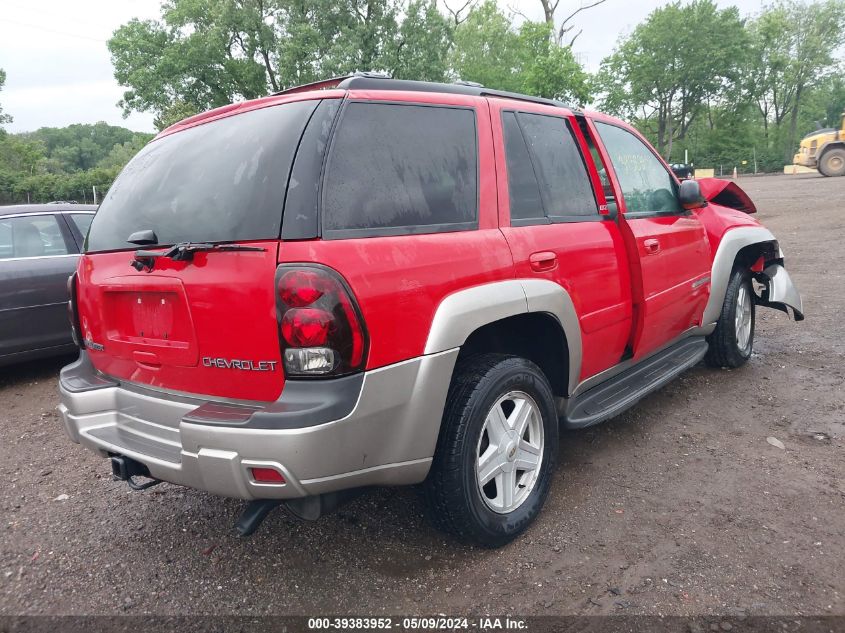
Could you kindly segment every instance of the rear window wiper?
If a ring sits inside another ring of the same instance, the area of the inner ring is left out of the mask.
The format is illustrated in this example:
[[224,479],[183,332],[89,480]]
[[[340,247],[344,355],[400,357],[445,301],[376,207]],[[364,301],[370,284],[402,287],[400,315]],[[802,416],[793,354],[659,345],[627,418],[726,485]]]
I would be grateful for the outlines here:
[[267,251],[262,247],[234,244],[226,244],[181,242],[164,251],[139,250],[135,252],[134,257],[130,265],[138,271],[146,269],[151,272],[156,258],[167,258],[176,261],[192,261],[196,252],[250,251]]

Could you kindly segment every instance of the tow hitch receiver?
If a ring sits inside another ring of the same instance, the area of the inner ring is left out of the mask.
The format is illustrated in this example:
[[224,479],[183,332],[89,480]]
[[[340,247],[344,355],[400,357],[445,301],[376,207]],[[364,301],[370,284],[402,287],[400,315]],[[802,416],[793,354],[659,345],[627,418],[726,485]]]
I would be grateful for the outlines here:
[[[111,458],[112,475],[114,480],[126,481],[132,489],[138,491],[150,488],[163,482],[152,477],[147,467],[143,464],[125,456],[117,455],[113,455]],[[143,483],[137,483],[133,478],[136,476],[143,476],[151,480]]]

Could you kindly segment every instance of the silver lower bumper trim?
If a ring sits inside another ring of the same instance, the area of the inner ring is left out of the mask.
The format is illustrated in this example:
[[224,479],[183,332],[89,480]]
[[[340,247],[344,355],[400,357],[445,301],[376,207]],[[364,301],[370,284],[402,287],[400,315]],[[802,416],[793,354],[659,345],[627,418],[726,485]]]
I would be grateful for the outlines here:
[[[146,465],[153,477],[228,497],[288,499],[368,485],[400,485],[417,483],[426,478],[434,453],[448,387],[458,352],[457,348],[366,372],[357,404],[348,416],[323,424],[298,428],[274,429],[198,424],[185,421],[183,417],[203,403],[115,386],[75,393],[61,387],[61,412],[67,434],[73,440],[105,457],[110,453],[122,454]],[[249,468],[269,465],[283,473],[286,484],[264,484],[253,481]]]

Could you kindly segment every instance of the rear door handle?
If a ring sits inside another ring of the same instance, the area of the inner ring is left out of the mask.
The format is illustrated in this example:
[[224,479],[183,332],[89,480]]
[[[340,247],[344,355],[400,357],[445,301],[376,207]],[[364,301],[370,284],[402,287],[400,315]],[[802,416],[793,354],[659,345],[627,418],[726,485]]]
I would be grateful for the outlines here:
[[660,244],[658,240],[653,238],[643,240],[643,244],[646,254],[655,254],[659,252],[660,248]]
[[556,256],[555,252],[545,251],[531,254],[529,260],[532,270],[539,272],[549,271],[555,268],[557,264]]

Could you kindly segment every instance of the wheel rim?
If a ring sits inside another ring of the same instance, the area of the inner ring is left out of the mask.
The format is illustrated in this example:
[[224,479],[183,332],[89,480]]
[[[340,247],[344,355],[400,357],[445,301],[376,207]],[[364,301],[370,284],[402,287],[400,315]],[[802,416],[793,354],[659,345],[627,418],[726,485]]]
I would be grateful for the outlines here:
[[499,398],[487,414],[479,439],[476,452],[476,478],[482,500],[494,512],[505,514],[515,510],[525,502],[535,486],[541,469],[544,446],[544,432],[542,418],[539,408],[532,397],[522,391],[512,391]]
[[842,169],[845,163],[845,159],[839,156],[833,156],[828,159],[828,166],[830,170],[834,171],[838,171]]
[[735,328],[737,345],[741,351],[745,352],[749,346],[751,337],[752,323],[752,311],[751,296],[745,284],[740,286],[737,297],[735,317]]

